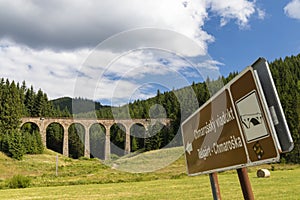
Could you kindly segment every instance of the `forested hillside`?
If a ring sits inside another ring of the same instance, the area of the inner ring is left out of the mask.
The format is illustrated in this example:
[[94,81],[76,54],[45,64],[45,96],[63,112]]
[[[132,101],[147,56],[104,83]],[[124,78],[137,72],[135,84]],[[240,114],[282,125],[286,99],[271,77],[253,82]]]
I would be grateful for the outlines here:
[[[21,133],[18,129],[20,117],[24,116],[43,117],[67,117],[75,113],[74,117],[94,117],[96,109],[96,116],[102,119],[125,118],[152,118],[167,117],[173,120],[170,126],[161,128],[157,126],[148,127],[148,132],[143,134],[149,134],[146,139],[141,139],[132,137],[132,150],[149,150],[158,149],[168,145],[177,146],[182,144],[181,137],[174,138],[177,133],[180,133],[180,123],[184,120],[200,106],[207,101],[212,94],[216,92],[229,81],[239,73],[235,72],[229,74],[228,77],[221,77],[217,80],[212,81],[208,79],[204,82],[200,83],[194,83],[189,87],[162,93],[158,90],[156,96],[146,100],[137,100],[124,106],[111,108],[89,100],[81,98],[72,99],[67,97],[49,101],[46,94],[39,90],[36,93],[32,87],[28,88],[24,81],[21,85],[12,81],[1,79],[0,88],[0,149],[5,152],[9,152],[9,149],[17,149],[12,145],[21,145],[18,143],[14,143],[7,141],[11,138],[17,137],[19,141],[25,140],[23,135],[38,137],[39,134],[33,134],[35,129],[29,125],[23,128]],[[295,142],[295,147],[293,151],[283,156],[281,161],[300,163],[300,136],[299,132],[300,96],[300,53],[299,55],[276,60],[270,63],[270,67],[291,132]],[[47,140],[51,141],[47,147],[61,153],[62,139],[62,128],[57,124],[53,124],[47,131]],[[77,141],[81,136],[78,128],[71,127],[69,131],[70,156],[77,158],[83,155],[83,144]],[[124,148],[125,134],[121,128],[116,127],[112,127],[111,132],[111,141],[120,148]],[[96,126],[91,128],[90,133],[93,140],[103,144],[104,140],[104,132],[103,127]],[[104,151],[96,144],[91,144],[92,151]],[[146,132],[142,127],[136,126],[132,131],[139,132]],[[191,97],[191,87],[197,99]],[[102,158],[103,152],[96,156]],[[25,134],[26,131],[31,134]],[[151,135],[151,131],[155,133]],[[22,150],[23,153],[27,151]]]
[[63,97],[51,101],[51,102],[55,108],[57,108],[60,110],[65,110],[70,113],[73,114],[83,113],[101,109],[103,106],[99,103],[101,102],[95,102],[91,100],[88,99],[78,98]]

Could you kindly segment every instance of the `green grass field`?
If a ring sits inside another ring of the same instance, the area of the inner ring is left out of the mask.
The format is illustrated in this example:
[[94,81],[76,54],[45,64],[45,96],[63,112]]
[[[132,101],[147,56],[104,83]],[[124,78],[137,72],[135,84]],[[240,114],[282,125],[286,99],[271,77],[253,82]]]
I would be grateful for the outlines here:
[[[131,173],[123,172],[102,164],[96,159],[73,160],[60,155],[58,177],[55,176],[55,159],[56,153],[49,151],[42,155],[26,155],[23,161],[15,161],[0,154],[0,192],[0,199],[212,199],[209,178],[207,175],[203,175],[195,177],[188,177],[185,173],[185,162],[183,156],[169,166],[154,172],[148,173]],[[293,165],[274,164],[248,168],[249,174],[254,194],[256,199],[300,199],[300,165]],[[218,174],[222,199],[243,199],[236,171],[232,170]],[[145,165],[152,165],[157,162],[161,162],[163,154],[168,155],[177,154],[180,148],[172,150],[162,150],[146,154],[133,157],[123,158],[117,161],[118,167],[124,169],[141,162]],[[20,189],[8,189],[6,185],[8,180],[13,176],[19,174],[30,177],[31,184],[30,188]],[[256,178],[256,170],[262,167],[271,170],[271,178]]]
[[[193,177],[185,177],[178,179],[172,179],[148,181],[121,183],[97,184],[69,186],[48,187],[26,188],[28,189],[1,190],[0,195],[0,199],[212,199],[209,180],[208,176],[204,175],[203,176]],[[250,172],[249,174],[254,194],[256,199],[300,199],[300,193],[299,189],[300,183],[300,169],[298,168],[293,170],[273,171],[270,178],[255,178],[255,172]],[[222,198],[225,199],[243,199],[238,180],[237,175],[233,173],[223,173],[219,175],[219,179]]]

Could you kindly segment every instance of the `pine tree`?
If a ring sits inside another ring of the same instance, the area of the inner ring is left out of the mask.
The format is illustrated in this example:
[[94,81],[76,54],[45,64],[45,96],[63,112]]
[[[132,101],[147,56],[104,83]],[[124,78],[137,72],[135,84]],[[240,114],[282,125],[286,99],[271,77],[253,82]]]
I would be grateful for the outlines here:
[[20,160],[22,159],[24,154],[25,154],[25,149],[22,140],[22,135],[20,131],[16,129],[10,131],[10,134],[4,134],[2,142],[2,151],[8,155],[9,156],[15,159]]
[[42,89],[39,89],[36,96],[34,100],[33,114],[33,116],[38,117],[42,117],[44,113],[43,112],[43,108],[44,110],[43,106],[45,106],[44,94],[43,93],[41,90]]
[[14,81],[10,84],[11,83],[7,80],[5,85],[3,88],[1,98],[2,96],[0,120],[2,122],[0,130],[2,130],[2,133],[6,132],[7,133],[11,130],[19,128],[20,120],[20,119],[22,115],[22,105],[18,91]]
[[36,116],[34,114],[34,108],[35,94],[33,88],[33,86],[31,86],[29,90],[28,88],[26,91],[24,103],[27,111],[27,115],[32,117]]

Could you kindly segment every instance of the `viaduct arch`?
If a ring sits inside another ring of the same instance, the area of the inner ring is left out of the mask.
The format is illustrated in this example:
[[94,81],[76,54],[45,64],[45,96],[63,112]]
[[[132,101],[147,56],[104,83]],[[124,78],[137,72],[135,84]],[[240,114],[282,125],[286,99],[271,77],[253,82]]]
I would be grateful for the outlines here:
[[68,130],[71,125],[75,123],[79,123],[84,127],[85,131],[85,142],[84,146],[85,146],[84,156],[90,158],[90,146],[89,131],[92,125],[97,123],[102,125],[106,128],[105,141],[105,160],[110,159],[111,150],[110,145],[111,144],[110,139],[110,129],[113,124],[122,124],[125,128],[126,132],[125,143],[125,154],[129,154],[131,150],[130,137],[130,131],[131,127],[135,124],[139,124],[143,125],[146,130],[148,126],[154,125],[156,123],[160,123],[166,126],[170,125],[170,119],[161,118],[161,119],[119,119],[120,120],[114,119],[89,119],[67,118],[54,118],[32,117],[26,117],[21,119],[21,127],[26,123],[33,123],[37,125],[40,131],[42,142],[45,147],[47,142],[46,139],[46,130],[48,126],[52,123],[56,123],[60,124],[63,128],[64,132],[63,139],[63,155],[69,156],[69,147],[68,140],[69,142]]

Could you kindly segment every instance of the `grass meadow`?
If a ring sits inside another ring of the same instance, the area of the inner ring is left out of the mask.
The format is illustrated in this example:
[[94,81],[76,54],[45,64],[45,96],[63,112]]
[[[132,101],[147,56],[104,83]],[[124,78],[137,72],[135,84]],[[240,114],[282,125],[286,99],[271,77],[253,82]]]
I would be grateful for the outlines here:
[[[59,155],[59,167],[58,176],[55,176],[55,161],[56,153],[49,151],[42,155],[29,155],[25,157],[23,161],[16,161],[0,154],[0,199],[109,199],[205,199],[212,199],[209,178],[207,175],[203,175],[194,177],[188,177],[185,173],[185,162],[182,156],[176,161],[170,165],[157,171],[149,173],[133,173],[123,172],[102,164],[97,159],[88,159],[74,160]],[[259,166],[248,168],[251,183],[255,199],[300,199],[300,165],[271,164],[269,165]],[[219,181],[222,199],[243,199],[237,174],[235,170],[224,172],[218,174]],[[19,174],[31,178],[31,184],[29,188],[19,189],[10,189],[6,186],[9,179],[13,176]],[[268,168],[271,172],[271,178],[256,178],[256,171],[260,168]],[[159,161],[162,157],[152,156],[156,153],[151,152],[143,162],[144,165],[149,165]],[[118,163],[120,167],[130,167],[129,163],[135,164],[139,161],[127,162],[123,157]],[[170,155],[173,151],[158,151],[159,155],[165,154]],[[174,151],[178,151],[181,149],[175,149]]]

